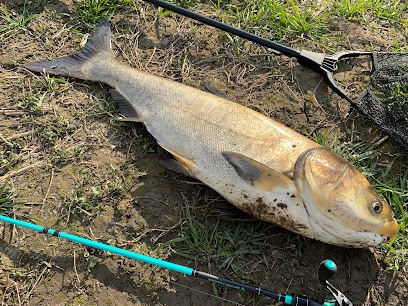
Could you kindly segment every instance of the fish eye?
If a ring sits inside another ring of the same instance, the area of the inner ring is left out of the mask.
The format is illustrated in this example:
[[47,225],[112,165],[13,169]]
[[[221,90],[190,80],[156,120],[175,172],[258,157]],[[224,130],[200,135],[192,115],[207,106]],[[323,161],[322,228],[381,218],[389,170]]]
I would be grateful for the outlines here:
[[374,200],[371,205],[372,206],[372,210],[373,210],[375,214],[379,214],[381,213],[383,209],[383,205],[380,201],[376,200]]

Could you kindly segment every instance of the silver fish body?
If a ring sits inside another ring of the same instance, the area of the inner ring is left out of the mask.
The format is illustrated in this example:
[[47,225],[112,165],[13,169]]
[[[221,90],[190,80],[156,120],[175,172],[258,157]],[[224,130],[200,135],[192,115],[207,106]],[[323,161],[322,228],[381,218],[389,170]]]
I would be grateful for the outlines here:
[[289,128],[248,108],[220,97],[159,77],[142,72],[116,60],[111,49],[109,24],[104,19],[91,35],[87,44],[81,52],[69,57],[41,61],[26,65],[29,69],[105,83],[115,88],[115,97],[128,120],[142,122],[163,148],[172,153],[175,159],[172,165],[181,172],[193,176],[215,190],[235,206],[260,219],[271,222],[297,233],[335,245],[358,247],[375,246],[397,234],[398,226],[389,205],[381,199],[361,173],[338,156]]

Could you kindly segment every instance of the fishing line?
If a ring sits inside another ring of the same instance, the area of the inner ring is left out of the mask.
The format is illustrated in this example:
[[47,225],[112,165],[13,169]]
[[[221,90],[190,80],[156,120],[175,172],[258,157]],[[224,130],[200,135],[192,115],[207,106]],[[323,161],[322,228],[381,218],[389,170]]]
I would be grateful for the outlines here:
[[167,281],[170,283],[174,285],[177,285],[181,287],[187,288],[187,289],[195,291],[209,296],[214,298],[219,299],[224,301],[229,302],[233,304],[241,306],[246,306],[243,304],[241,304],[237,302],[224,298],[208,293],[191,287],[174,282],[170,281]]

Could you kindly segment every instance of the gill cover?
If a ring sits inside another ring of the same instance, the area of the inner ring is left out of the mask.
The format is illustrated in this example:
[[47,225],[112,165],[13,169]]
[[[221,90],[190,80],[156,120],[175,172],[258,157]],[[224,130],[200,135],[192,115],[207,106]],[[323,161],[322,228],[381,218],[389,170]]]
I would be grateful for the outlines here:
[[302,195],[307,210],[314,210],[320,217],[335,220],[347,228],[353,230],[360,232],[368,232],[390,237],[396,236],[398,229],[398,225],[393,216],[393,213],[390,207],[378,194],[363,175],[359,171],[346,161],[332,152],[322,147],[316,147],[308,150],[301,154],[298,159],[295,166],[294,181]]

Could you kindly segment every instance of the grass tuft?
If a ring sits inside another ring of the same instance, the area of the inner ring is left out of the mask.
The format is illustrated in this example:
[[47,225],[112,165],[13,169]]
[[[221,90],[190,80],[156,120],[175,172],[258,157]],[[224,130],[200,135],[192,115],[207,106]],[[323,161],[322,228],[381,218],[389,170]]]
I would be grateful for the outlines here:
[[323,22],[326,18],[326,14],[316,12],[321,7],[317,5],[302,5],[296,4],[293,0],[285,2],[273,1],[266,1],[233,2],[226,7],[229,18],[236,24],[244,25],[252,31],[260,32],[264,36],[271,39],[281,39],[289,35],[299,35],[313,40],[317,40],[325,36],[326,31]]
[[204,263],[215,262],[218,269],[231,269],[237,274],[249,272],[248,263],[250,256],[262,255],[261,248],[267,237],[266,233],[273,225],[264,226],[263,222],[230,222],[226,225],[219,220],[214,220],[206,217],[201,221],[191,215],[189,208],[187,208],[186,215],[186,223],[181,225],[181,237],[170,240],[161,246],[162,247],[169,245],[174,247],[174,252],[179,255],[195,261]]
[[331,7],[331,12],[336,16],[343,17],[347,19],[356,21],[365,24],[369,24],[373,20],[378,19],[387,21],[395,27],[403,26],[407,25],[406,15],[408,3],[397,0],[359,0],[355,1],[351,0],[335,0],[330,3]]
[[0,188],[0,214],[8,216],[13,216],[16,210],[16,206],[17,207],[28,203],[23,199],[19,199],[15,197],[11,189],[8,184],[8,180],[6,180],[2,186]]
[[75,4],[76,13],[72,15],[81,21],[86,27],[89,30],[93,29],[97,25],[101,19],[106,18],[110,18],[114,14],[116,10],[129,4],[131,0],[81,0],[80,4]]
[[32,1],[25,0],[22,14],[15,16],[14,14],[10,14],[7,9],[5,4],[2,12],[0,12],[0,18],[5,21],[5,26],[0,26],[0,33],[2,32],[9,31],[15,29],[20,29],[24,31],[28,31],[26,27],[31,20],[35,17],[43,10],[45,5],[47,4],[48,0],[44,0]]

